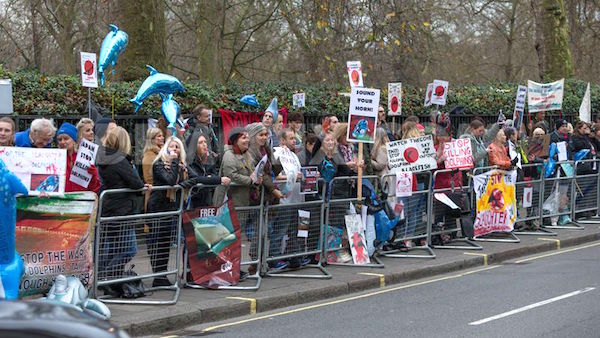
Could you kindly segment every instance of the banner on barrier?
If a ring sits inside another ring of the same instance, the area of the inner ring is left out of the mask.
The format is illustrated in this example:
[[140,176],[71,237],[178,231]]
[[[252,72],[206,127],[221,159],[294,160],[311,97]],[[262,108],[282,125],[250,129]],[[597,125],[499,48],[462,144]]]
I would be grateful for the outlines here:
[[477,213],[474,224],[474,236],[482,236],[494,232],[509,232],[513,230],[517,215],[517,207],[515,189],[515,184],[517,177],[516,171],[491,170],[491,171],[478,175],[474,176],[474,188],[476,196],[476,207]]
[[91,287],[94,272],[92,242],[94,225],[96,221],[97,198],[94,192],[81,192],[43,198],[37,197],[21,197],[17,199],[16,244],[16,249],[23,259],[25,264],[25,272],[22,278],[19,290],[19,297],[41,294],[47,292],[52,285],[56,276],[60,274],[79,277],[84,286]]
[[473,159],[470,139],[456,139],[449,142],[445,142],[443,152],[445,159],[444,164],[446,169],[451,169],[474,168]]
[[17,176],[29,191],[30,195],[37,195],[43,191],[51,195],[55,195],[64,193],[66,176],[66,149],[8,147],[0,147],[0,157],[5,163],[8,169]]
[[240,277],[241,249],[241,234],[240,225],[234,208],[233,201],[230,199],[220,207],[206,207],[185,211],[182,218],[182,224],[187,247],[191,278],[189,276],[187,281],[210,288],[215,288],[219,286],[228,286],[237,284]]
[[413,173],[437,169],[436,152],[433,143],[432,135],[430,135],[420,137],[389,142],[386,147],[388,156],[390,173],[402,172],[411,172]]

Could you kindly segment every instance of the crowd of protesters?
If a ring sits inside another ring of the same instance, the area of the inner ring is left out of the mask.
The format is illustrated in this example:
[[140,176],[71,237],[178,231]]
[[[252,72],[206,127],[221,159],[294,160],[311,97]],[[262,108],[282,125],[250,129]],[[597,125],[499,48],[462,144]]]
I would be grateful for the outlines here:
[[[325,183],[326,199],[356,197],[357,181],[346,177],[356,176],[360,168],[367,175],[383,176],[389,173],[387,145],[390,141],[432,135],[437,155],[438,169],[444,169],[444,144],[458,137],[470,140],[475,167],[495,166],[508,170],[518,168],[520,177],[539,178],[539,170],[521,169],[521,164],[542,163],[555,154],[544,152],[545,135],[550,135],[549,143],[566,142],[569,159],[584,150],[588,150],[581,159],[596,159],[600,143],[600,123],[590,124],[579,121],[573,129],[563,118],[556,120],[552,131],[542,112],[536,114],[534,120],[517,130],[509,120],[488,125],[480,118],[474,117],[464,135],[454,135],[447,114],[435,112],[428,121],[421,121],[415,116],[408,116],[395,134],[386,122],[385,109],[380,107],[375,143],[364,147],[363,157],[358,155],[358,147],[346,139],[348,125],[331,114],[325,115],[319,128],[305,132],[303,114],[291,111],[287,117],[287,126],[283,127],[283,117],[275,111],[266,111],[260,121],[241,128],[233,128],[220,140],[210,124],[209,109],[201,105],[194,109],[185,133],[173,136],[163,120],[146,132],[140,176],[132,160],[132,148],[129,132],[107,117],[95,121],[84,117],[75,125],[66,122],[56,128],[52,120],[41,118],[34,120],[26,130],[17,133],[13,119],[0,117],[0,146],[48,148],[53,144],[67,152],[67,177],[73,167],[80,142],[84,139],[99,145],[96,163],[89,168],[90,184],[85,188],[67,180],[64,192],[91,191],[98,193],[107,189],[147,189],[146,197],[126,192],[113,194],[103,200],[102,217],[127,215],[143,212],[158,213],[177,209],[181,198],[188,198],[174,189],[151,190],[153,186],[180,186],[189,193],[188,208],[220,204],[226,189],[235,206],[304,202],[304,196],[299,196],[297,186],[288,190],[281,182],[286,180],[287,174],[273,152],[279,147],[292,151],[300,166],[316,166]],[[135,229],[121,229],[119,234],[101,244],[100,276],[119,276],[137,251]],[[153,272],[160,273],[166,270],[171,242],[161,242],[156,239],[167,236],[172,228],[150,223],[148,247]],[[406,206],[406,220],[403,230],[405,239],[413,234],[426,204],[423,194],[398,199]],[[268,229],[271,240],[269,255],[283,254],[281,242],[284,236],[295,238],[289,226],[273,223]],[[434,188],[439,189],[463,185],[461,172],[444,172],[436,176]],[[429,189],[426,175],[417,172],[413,177],[413,191]],[[270,263],[271,268],[276,269],[307,264],[308,258]],[[256,228],[256,219],[242,216],[238,219],[248,229]],[[170,285],[165,276],[154,279],[154,286]],[[598,171],[596,166],[577,166],[586,173]],[[257,241],[251,241],[250,256],[257,256]],[[257,165],[265,156],[267,160],[260,172],[254,172]],[[435,223],[442,222],[444,215],[437,213],[434,217]],[[337,177],[344,177],[342,184],[329,184]],[[422,244],[405,241],[407,247]],[[250,266],[249,273],[254,274],[256,267]],[[211,187],[196,187],[200,183]],[[231,185],[228,189],[218,188]]]

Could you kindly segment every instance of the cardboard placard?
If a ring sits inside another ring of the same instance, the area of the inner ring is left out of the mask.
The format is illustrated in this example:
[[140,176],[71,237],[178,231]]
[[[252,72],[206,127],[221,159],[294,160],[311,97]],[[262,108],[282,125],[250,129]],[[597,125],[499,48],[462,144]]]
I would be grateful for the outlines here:
[[293,94],[293,106],[298,108],[305,107],[305,93],[297,93]]
[[431,102],[433,91],[433,83],[429,83],[427,86],[425,98],[424,102],[424,106],[426,107],[431,106],[432,102]]
[[98,148],[99,146],[83,138],[80,143],[76,159],[72,169],[71,174],[69,178],[70,181],[83,187],[87,188],[91,180],[92,176],[88,171],[89,167],[94,164]]
[[361,62],[359,61],[347,61],[347,69],[350,85],[351,88],[358,87],[363,87],[363,80]]
[[440,105],[445,105],[446,103],[449,83],[448,81],[440,80],[434,80],[433,85],[433,91],[431,99],[431,103],[433,104]]
[[388,163],[391,173],[402,172],[411,172],[413,173],[437,169],[436,152],[433,143],[432,135],[426,135],[426,136],[389,142],[387,145]]
[[81,69],[82,87],[98,88],[97,67],[96,54],[94,53],[80,52],[81,65]]
[[402,111],[402,83],[388,83],[388,116],[397,116],[401,115]]
[[380,89],[354,87],[351,92],[348,123],[347,138],[348,142],[353,142],[374,143],[376,127],[377,125],[379,101],[380,97]]
[[17,176],[29,191],[29,194],[38,195],[43,191],[50,195],[63,194],[65,189],[66,163],[66,149],[7,147],[0,147],[0,157],[4,162],[9,170]]
[[517,177],[516,171],[491,170],[485,173],[474,176],[474,188],[476,196],[476,208],[477,212],[474,224],[474,232],[475,236],[480,236],[495,232],[509,232],[513,230],[517,215],[516,195],[515,184]]
[[445,142],[444,145],[443,153],[445,157],[444,165],[446,169],[450,169],[473,168],[474,166],[470,139],[465,138],[463,139],[456,139],[449,142]]

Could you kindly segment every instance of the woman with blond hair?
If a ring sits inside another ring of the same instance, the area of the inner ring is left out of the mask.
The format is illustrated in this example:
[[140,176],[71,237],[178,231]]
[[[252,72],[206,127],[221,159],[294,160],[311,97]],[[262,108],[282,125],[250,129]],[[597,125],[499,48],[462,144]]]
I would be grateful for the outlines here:
[[388,157],[387,153],[386,144],[390,141],[384,128],[377,128],[376,133],[374,144],[371,153],[371,162],[375,175],[380,176],[380,177],[385,175],[389,172],[388,167]]
[[77,142],[80,143],[82,139],[85,139],[90,142],[94,142],[94,121],[88,118],[83,118],[76,124],[77,132]]
[[145,145],[143,151],[142,164],[143,178],[145,183],[149,184],[153,184],[153,172],[152,167],[154,162],[158,155],[160,150],[164,146],[165,137],[161,129],[155,127],[153,128],[149,128],[146,133]]

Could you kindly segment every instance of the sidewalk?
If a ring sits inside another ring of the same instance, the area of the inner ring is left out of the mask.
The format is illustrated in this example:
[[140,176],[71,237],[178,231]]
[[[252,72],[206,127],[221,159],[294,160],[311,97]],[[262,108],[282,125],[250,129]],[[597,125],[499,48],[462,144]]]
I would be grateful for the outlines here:
[[[600,224],[587,224],[584,230],[554,230],[559,236],[545,236],[519,235],[521,243],[478,242],[484,250],[461,250],[435,249],[436,259],[398,258],[380,257],[386,268],[375,268],[326,266],[333,278],[328,280],[264,277],[259,291],[222,291],[187,289],[182,289],[178,304],[167,306],[123,305],[109,304],[112,315],[111,321],[134,336],[158,334],[192,325],[247,315],[252,312],[251,299],[255,300],[254,306],[257,313],[285,307],[339,296],[368,289],[378,288],[384,285],[394,284],[468,268],[483,266],[487,257],[487,264],[493,264],[517,257],[556,250],[559,245],[561,249],[600,239]],[[226,297],[239,297],[247,299],[231,299]],[[164,291],[166,298],[172,294]]]

